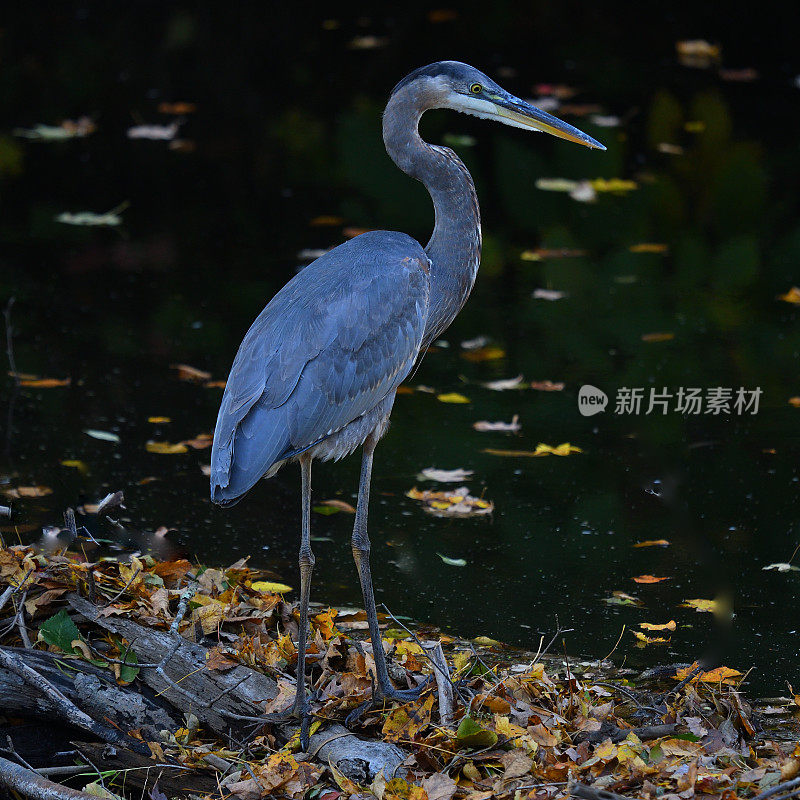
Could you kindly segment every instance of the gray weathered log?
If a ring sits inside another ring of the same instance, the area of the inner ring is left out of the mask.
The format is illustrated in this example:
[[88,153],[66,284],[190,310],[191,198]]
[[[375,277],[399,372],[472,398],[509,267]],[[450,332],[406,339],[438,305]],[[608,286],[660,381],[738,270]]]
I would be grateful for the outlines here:
[[[117,616],[98,617],[98,607],[76,595],[70,595],[68,599],[71,606],[93,622],[124,637],[140,663],[157,664],[174,649],[176,654],[164,665],[164,671],[173,682],[178,682],[184,694],[173,686],[153,668],[143,668],[138,677],[183,713],[193,712],[202,724],[220,735],[252,729],[253,722],[229,717],[224,712],[250,717],[262,714],[264,701],[277,695],[277,685],[271,678],[242,666],[223,672],[205,670],[207,648],[183,639],[175,649],[175,639],[166,632],[143,626],[126,618]],[[409,754],[395,745],[361,739],[338,724],[316,733],[310,740],[310,753],[324,763],[332,762],[348,777],[365,771],[371,777],[381,770],[387,778],[400,773],[398,767]],[[286,739],[290,738],[297,725],[285,724],[276,731]]]
[[[144,733],[152,733],[151,740],[158,740],[157,732],[165,729],[174,732],[182,724],[179,715],[146,695],[117,686],[109,673],[79,659],[67,659],[54,653],[18,648],[6,648],[59,690],[68,699],[89,716],[99,721],[113,714],[114,722],[124,730],[142,729]],[[0,707],[6,712],[23,717],[52,718],[53,710],[51,704],[39,691],[13,672],[0,668]]]
[[0,786],[4,786],[34,800],[97,800],[97,796],[81,791],[76,790],[51,781],[41,775],[5,758],[0,757]]

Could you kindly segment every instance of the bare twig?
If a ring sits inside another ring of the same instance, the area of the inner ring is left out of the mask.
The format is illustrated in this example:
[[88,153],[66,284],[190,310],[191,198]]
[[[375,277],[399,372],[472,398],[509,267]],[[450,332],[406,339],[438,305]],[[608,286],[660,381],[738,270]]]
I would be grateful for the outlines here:
[[51,781],[39,774],[7,759],[0,757],[0,784],[32,800],[98,800],[95,795],[69,788]]
[[20,591],[33,571],[33,569],[29,569],[22,578],[16,585],[9,585],[0,597],[0,611],[4,607],[8,600],[14,595]]
[[582,798],[582,800],[631,800],[631,798],[612,792],[602,789],[598,789],[588,785],[580,783],[574,783],[569,785],[568,789],[570,794],[575,797]]
[[703,666],[699,665],[693,670],[672,689],[664,694],[656,701],[660,704],[665,704],[668,698],[673,694],[677,695],[677,693],[694,679],[694,677],[703,672],[704,670]]
[[784,798],[789,798],[800,794],[800,777],[792,779],[776,785],[762,792],[754,797],[753,800],[765,800],[776,795],[780,795]]
[[131,577],[127,583],[120,589],[118,593],[114,595],[111,599],[109,599],[107,604],[110,605],[111,604],[121,597],[134,582],[140,573],[141,571],[141,567],[137,567],[134,571]]
[[432,665],[436,668],[435,675],[437,687],[440,724],[445,727],[449,727],[452,723],[454,707],[454,685],[450,677],[449,672],[442,648],[441,643],[437,642],[432,647],[426,648],[427,653]]

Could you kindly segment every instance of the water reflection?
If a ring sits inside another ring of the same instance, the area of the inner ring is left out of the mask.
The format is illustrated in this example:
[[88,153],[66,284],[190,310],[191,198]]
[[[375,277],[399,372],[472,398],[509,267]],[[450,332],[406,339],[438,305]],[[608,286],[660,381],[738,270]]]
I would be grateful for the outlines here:
[[[665,651],[636,650],[627,632],[616,654],[634,663],[694,659],[715,639],[710,616],[677,607],[682,600],[732,592],[736,615],[723,657],[738,666],[757,665],[755,680],[764,691],[779,689],[796,659],[795,573],[764,572],[763,566],[788,559],[797,542],[797,497],[796,380],[800,336],[793,307],[774,299],[794,284],[800,251],[797,205],[798,152],[786,131],[797,129],[796,89],[765,67],[762,81],[741,86],[671,64],[673,41],[662,37],[658,66],[643,52],[598,44],[589,19],[564,36],[556,14],[537,35],[538,55],[513,57],[519,95],[531,94],[533,80],[556,79],[582,90],[571,104],[600,102],[623,121],[618,129],[572,120],[609,146],[605,156],[439,111],[426,116],[422,133],[432,141],[450,140],[473,173],[483,205],[485,251],[476,293],[446,337],[451,346],[429,354],[412,382],[468,395],[469,405],[444,405],[425,392],[399,396],[390,433],[376,454],[372,524],[379,597],[390,609],[459,630],[532,646],[560,620],[571,650],[598,657],[612,649],[622,627],[675,618],[680,626]],[[124,488],[132,528],[153,531],[165,524],[173,542],[207,562],[231,562],[243,554],[293,581],[298,516],[297,475],[288,468],[234,509],[220,512],[207,501],[206,450],[168,457],[145,452],[148,439],[185,440],[213,427],[220,390],[180,382],[169,364],[187,362],[223,379],[243,333],[265,302],[302,262],[298,252],[338,244],[345,226],[400,228],[426,241],[433,215],[426,192],[392,166],[380,142],[380,114],[386,90],[407,69],[442,55],[429,41],[444,36],[458,55],[492,71],[499,42],[518,55],[529,27],[510,4],[491,19],[481,51],[459,25],[425,33],[411,62],[405,25],[384,20],[387,48],[361,52],[345,47],[358,22],[334,30],[293,20],[222,20],[212,13],[158,11],[122,23],[81,13],[78,6],[43,19],[41,30],[70,34],[32,39],[25,19],[11,20],[0,85],[10,119],[0,135],[1,236],[0,297],[17,297],[13,315],[17,369],[36,375],[73,378],[70,388],[15,391],[11,380],[0,387],[7,445],[0,472],[9,485],[47,485],[53,494],[14,502],[17,526],[2,525],[4,537],[34,540],[70,506]],[[764,394],[756,416],[577,414],[577,390],[586,382],[613,394],[621,387],[762,387]],[[495,502],[493,519],[445,521],[427,516],[404,494],[429,465],[475,470],[470,488]],[[359,602],[349,548],[350,516],[315,517],[315,596],[334,602]],[[161,142],[127,141],[124,131],[136,121],[160,120],[155,108],[164,99],[197,102],[180,135],[197,143],[193,152],[171,151]],[[10,129],[92,113],[99,130],[86,139],[50,144],[20,141]],[[637,181],[627,194],[601,193],[593,204],[534,188],[538,178],[620,178]],[[354,498],[359,464],[354,460],[316,469],[315,497]],[[54,220],[63,211],[106,211],[128,199],[121,230],[70,228]],[[486,454],[486,448],[532,450],[540,442],[573,442],[585,451],[569,458],[511,458]],[[516,376],[566,382],[564,392],[489,391],[481,383]],[[459,342],[487,334],[507,355],[476,363],[461,358]],[[523,424],[519,436],[473,431],[474,420],[509,420],[516,413]],[[519,254],[531,248],[582,250],[586,255],[526,262]],[[641,596],[647,607],[635,609],[602,603],[616,589]],[[118,433],[119,445],[86,437],[86,428]],[[555,302],[532,299],[537,287],[566,292]],[[637,585],[631,579],[642,574],[670,577],[657,585]],[[664,538],[671,547],[634,549],[636,541]],[[464,568],[443,566],[436,551],[468,561]],[[631,252],[632,245],[666,244],[665,252]],[[341,217],[341,225],[309,225],[319,216]],[[667,341],[642,341],[651,333],[672,333]],[[219,32],[240,42],[236,57]],[[83,461],[88,472],[62,465],[64,460]]]

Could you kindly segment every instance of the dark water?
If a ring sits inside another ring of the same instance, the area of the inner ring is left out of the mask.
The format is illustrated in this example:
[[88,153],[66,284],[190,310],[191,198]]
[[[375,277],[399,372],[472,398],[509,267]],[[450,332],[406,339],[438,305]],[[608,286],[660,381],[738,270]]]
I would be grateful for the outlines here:
[[[579,4],[500,4],[489,10],[452,9],[451,19],[366,13],[363,18],[294,18],[288,10],[228,13],[221,6],[145,7],[98,16],[97,7],[72,4],[7,20],[2,30],[0,165],[0,299],[13,298],[14,349],[18,371],[73,381],[68,388],[14,390],[10,378],[0,384],[3,448],[0,475],[8,485],[47,485],[52,495],[14,502],[16,530],[28,542],[70,506],[124,489],[130,528],[150,531],[165,524],[176,547],[207,563],[228,563],[244,555],[295,584],[299,507],[297,469],[289,467],[231,511],[212,508],[202,468],[209,450],[169,456],[145,452],[148,439],[178,441],[212,430],[221,391],[179,381],[169,364],[184,362],[224,378],[242,335],[264,304],[303,262],[300,251],[336,245],[348,226],[399,228],[426,242],[433,216],[425,190],[398,172],[383,152],[378,121],[388,91],[409,69],[441,57],[472,61],[517,94],[532,98],[535,83],[564,84],[579,91],[567,104],[597,105],[621,124],[602,128],[585,115],[564,117],[609,146],[603,154],[443,111],[427,115],[422,134],[435,143],[471,136],[453,145],[473,172],[483,207],[485,251],[477,286],[465,310],[445,336],[451,347],[429,354],[410,383],[466,394],[471,404],[447,405],[421,392],[398,397],[391,430],[376,454],[371,528],[377,596],[393,610],[467,635],[485,635],[533,648],[561,622],[570,653],[603,657],[628,625],[613,658],[640,665],[715,655],[740,668],[756,667],[750,679],[761,692],[776,692],[798,677],[797,572],[763,571],[768,564],[788,561],[799,541],[797,416],[799,333],[796,307],[775,298],[800,281],[798,61],[790,55],[792,27],[732,14],[723,24],[696,16],[621,20]],[[762,389],[758,414],[614,414],[614,398],[620,387]],[[433,519],[404,495],[426,466],[475,470],[469,487],[496,503],[491,519]],[[360,603],[348,540],[352,517],[315,515],[315,598],[335,603]],[[193,143],[191,152],[170,150],[167,142],[129,141],[124,131],[138,122],[166,124],[160,101],[196,102],[178,136]],[[676,62],[675,41],[697,36],[721,45],[723,66],[758,70],[753,81],[725,81],[716,68],[685,68]],[[536,178],[634,179],[638,189],[585,202],[535,188]],[[13,128],[92,115],[98,132],[66,143],[28,142],[12,135]],[[358,460],[315,467],[315,499],[354,499]],[[682,599],[731,595],[735,614],[729,637],[715,632],[712,616],[677,607]],[[119,228],[79,228],[54,221],[60,212],[107,211],[129,200]],[[673,618],[679,623],[669,647],[636,650],[631,628]],[[566,383],[562,392],[488,391],[479,383],[518,375]],[[569,441],[585,451],[566,458],[511,458],[485,454],[484,448],[530,450]],[[583,383],[601,387],[611,398],[607,412],[588,418],[578,414],[577,392]],[[474,363],[462,357],[459,342],[481,335],[506,351],[503,359]],[[519,436],[474,432],[475,420],[509,420],[516,413],[523,424]],[[537,248],[582,250],[585,255],[526,262],[520,253]],[[642,597],[645,608],[616,608],[600,602],[617,589]],[[85,428],[116,432],[119,445],[88,437]],[[557,302],[532,298],[537,287],[567,292]],[[630,252],[641,243],[666,244],[666,253]],[[644,573],[671,578],[639,587],[631,578]],[[632,548],[637,541],[665,538],[669,548]],[[436,553],[467,560],[463,568],[445,566]],[[88,475],[60,463],[66,459],[86,462]],[[310,224],[322,215],[342,218],[335,226]],[[642,341],[651,333],[673,333],[667,341]],[[659,151],[662,142],[681,147],[681,155]],[[170,424],[147,423],[150,416],[169,416]]]

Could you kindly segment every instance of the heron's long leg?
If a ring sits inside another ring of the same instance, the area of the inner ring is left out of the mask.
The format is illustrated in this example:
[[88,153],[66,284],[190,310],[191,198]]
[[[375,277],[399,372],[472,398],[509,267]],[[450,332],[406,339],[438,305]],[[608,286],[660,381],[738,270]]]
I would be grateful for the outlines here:
[[303,728],[307,727],[307,716],[308,707],[305,688],[305,668],[308,626],[308,612],[311,581],[315,559],[310,544],[311,484],[311,469],[312,457],[300,456],[301,474],[302,520],[301,544],[299,554],[299,563],[301,583],[300,588],[300,619],[298,645],[297,676],[297,686],[294,707],[295,712],[301,715],[303,722]]
[[402,699],[417,697],[419,690],[398,690],[392,684],[389,678],[385,655],[383,650],[374,597],[369,558],[370,544],[367,529],[368,510],[373,454],[378,440],[371,436],[364,443],[356,514],[351,544],[354,559],[358,570],[373,649],[373,654],[376,667],[379,691],[384,697]]

